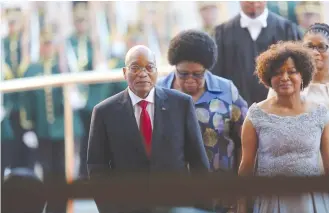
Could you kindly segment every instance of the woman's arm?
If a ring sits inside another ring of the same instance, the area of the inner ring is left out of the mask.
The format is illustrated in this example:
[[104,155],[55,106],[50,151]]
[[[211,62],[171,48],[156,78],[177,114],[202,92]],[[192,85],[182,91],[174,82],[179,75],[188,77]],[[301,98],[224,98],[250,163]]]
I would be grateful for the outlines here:
[[[251,121],[247,117],[244,122],[242,128],[241,138],[242,142],[242,157],[240,166],[238,172],[239,176],[248,176],[253,175],[256,156],[258,143],[257,134],[255,129]],[[247,211],[247,199],[245,198],[241,198],[238,202],[238,213],[246,213]]]
[[325,175],[329,175],[329,123],[327,123],[322,134],[321,140],[321,144],[320,149],[323,163]]
[[235,156],[237,164],[237,168],[240,164],[242,155],[241,140],[241,134],[242,126],[246,117],[246,113],[248,110],[248,106],[247,102],[243,99],[235,85],[231,82],[232,99],[233,101],[232,105],[231,118],[232,123],[231,121],[230,138],[234,141],[235,147]]

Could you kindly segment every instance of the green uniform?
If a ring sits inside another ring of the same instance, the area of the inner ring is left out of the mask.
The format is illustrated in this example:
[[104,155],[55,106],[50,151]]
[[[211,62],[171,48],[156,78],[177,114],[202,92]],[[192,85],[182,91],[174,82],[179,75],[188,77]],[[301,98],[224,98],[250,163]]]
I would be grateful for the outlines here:
[[296,12],[296,7],[299,2],[300,1],[268,1],[267,4],[268,9],[272,12],[284,17],[298,25],[298,22]]
[[22,58],[21,55],[21,47],[20,36],[14,37],[13,37],[8,36],[3,39],[3,46],[5,54],[5,61],[9,66],[14,72],[14,76],[15,78],[20,77],[22,73],[18,73],[18,69]]
[[1,179],[3,179],[5,167],[11,167],[13,163],[13,159],[16,157],[13,154],[14,141],[15,139],[14,134],[9,117],[10,108],[12,104],[11,100],[9,98],[8,94],[3,94],[3,102],[4,106],[3,106],[6,111],[6,115],[5,116],[1,122]]
[[[27,165],[29,157],[29,150],[22,141],[22,137],[25,131],[22,127],[22,123],[20,111],[20,105],[23,92],[13,92],[9,93],[5,93],[3,102],[5,106],[7,113],[6,117],[2,123],[1,131],[3,136],[11,136],[7,134],[14,134],[12,149],[18,153],[15,157],[13,164],[13,167],[27,167],[30,165]],[[5,73],[4,80],[10,80],[23,77],[23,72],[25,68],[22,62],[20,37],[10,37],[8,36],[2,40],[3,44],[4,54],[4,63],[2,67]],[[8,130],[10,127],[11,131]]]
[[[11,99],[13,96],[9,93],[4,93],[2,98],[3,98],[2,102],[4,110],[6,111],[6,113],[2,121],[1,122],[1,133],[0,131],[1,137],[1,179],[3,179],[4,171],[6,167],[11,167],[13,164],[13,159],[17,158],[13,155],[13,148],[18,143],[14,143],[15,137],[13,129],[11,125],[10,118],[9,116],[12,108],[14,104],[12,100]],[[12,78],[12,74],[7,64],[3,64],[6,65],[2,67],[2,71],[4,75],[4,80],[8,80]]]
[[2,142],[6,142],[12,140],[14,140],[14,136],[12,128],[10,124],[10,121],[8,117],[5,117],[1,123],[1,140]]
[[[14,135],[13,130],[10,123],[9,117],[10,116],[6,115],[5,116],[1,122],[1,179],[3,179],[5,167],[11,167],[12,161],[14,158],[12,151],[13,151],[13,142],[15,138]],[[4,93],[3,98],[4,104],[9,102],[11,101],[6,98],[9,98]],[[6,106],[4,106],[4,107],[6,111],[8,110]]]
[[[88,37],[80,38],[76,35],[72,35],[69,40],[70,41],[78,61],[78,65],[79,71],[93,71],[93,49],[91,41]],[[110,88],[108,83],[100,83],[102,84],[83,85],[79,86],[80,90],[87,100],[86,105],[81,111],[85,111],[91,113],[94,106],[103,100],[108,97]]]
[[[10,93],[4,93],[3,96],[3,101],[2,99],[3,106],[6,111],[6,114],[4,118],[1,122],[1,141],[14,140],[14,133],[10,123],[9,116],[10,112],[12,109],[14,105],[13,99],[12,101],[13,95]],[[4,80],[8,80],[13,78],[13,76],[12,72],[7,64],[4,64],[3,69],[4,76]]]
[[[128,85],[127,85],[126,81],[119,81],[121,82],[117,82],[111,83],[112,87],[112,90],[109,90],[109,92],[108,97],[109,97],[122,91],[127,88]],[[121,68],[125,67],[125,62],[123,58],[113,58],[109,60],[108,68],[111,70],[111,69],[123,69]],[[121,70],[119,71],[122,72]]]
[[[56,88],[47,88],[36,90],[28,91],[24,92],[21,112],[25,130],[33,128],[39,138],[51,140],[64,140],[64,115],[63,94],[61,86]],[[24,75],[24,77],[31,77],[43,75],[47,75],[56,74],[60,73],[58,64],[54,61],[48,63],[44,62],[39,63],[30,65]],[[74,126],[74,133],[76,137],[80,137],[82,134],[82,127],[81,122],[79,116],[74,116],[73,124]]]
[[6,114],[2,121],[1,122],[1,140],[2,142],[6,141],[10,141],[15,139],[14,134],[12,127],[10,123],[9,117],[10,109],[12,106],[13,105],[11,99],[10,101],[11,96],[10,95],[5,93],[4,95],[3,93],[3,99],[4,109],[6,110]]
[[[16,153],[11,155],[15,158],[13,158],[10,166],[14,168],[19,167],[31,167],[29,160],[29,148],[23,143],[22,138],[25,131],[22,127],[20,114],[19,112],[22,92],[13,92],[11,93],[7,93],[4,98],[6,103],[4,103],[8,109],[8,114],[6,119],[10,121],[4,121],[4,123],[9,123],[12,129],[13,133],[15,137],[13,141],[12,149]],[[2,46],[4,54],[3,56],[5,68],[7,73],[5,79],[6,80],[14,79],[23,77],[23,73],[26,68],[27,63],[23,62],[21,43],[22,39],[20,29],[16,33],[9,35],[2,40]],[[18,27],[17,24],[21,23],[22,14],[19,8],[13,8],[11,9],[7,9],[6,13],[9,26],[14,25],[13,27]],[[7,124],[3,124],[7,126]]]
[[[7,37],[3,39],[3,47],[5,55],[4,59],[10,73],[10,78],[6,79],[8,80],[23,77],[23,72],[26,68],[24,63],[22,63],[21,47],[21,43],[19,37],[15,38],[14,38],[7,36]],[[15,92],[17,93],[11,93],[11,98],[14,103],[12,111],[18,111],[19,109],[19,102],[20,92]]]
[[[89,133],[90,124],[92,111],[94,106],[108,97],[112,85],[108,83],[99,83],[101,84],[82,85],[78,85],[79,91],[86,100],[86,104],[83,109],[78,110],[80,116],[82,121],[83,127],[83,137],[80,146],[80,176],[82,177],[87,176],[86,159],[88,143]],[[76,35],[72,35],[69,39],[70,44],[71,44],[76,57],[77,58],[78,68],[80,72],[93,70],[93,49],[91,39],[87,36],[83,36],[79,37]]]
[[299,22],[300,28],[304,35],[305,32],[310,26],[311,25],[315,23],[320,23],[322,18],[322,7],[321,2],[317,1],[300,1],[296,6],[296,14],[298,22]]
[[[91,117],[94,106],[109,97],[121,91],[127,87],[127,84],[124,82],[116,82],[114,83],[105,83],[86,85],[80,85],[80,90],[87,100],[85,107],[79,111],[84,128],[84,136],[81,142],[80,149],[80,162],[82,162],[80,165],[80,173],[81,177],[87,176],[86,161],[88,144],[89,132]],[[77,58],[78,62],[79,71],[89,71],[93,70],[93,50],[91,41],[89,37],[80,38],[76,35],[74,35],[69,38],[69,40],[72,46],[75,54]],[[125,65],[123,60],[115,59],[116,60],[111,60],[110,65],[113,69],[117,68],[121,68]]]
[[[123,90],[127,86],[125,82],[120,82],[116,83],[106,83],[86,85],[80,86],[82,94],[84,94],[87,99],[86,106],[81,110],[91,114],[93,107],[105,99],[118,92]],[[87,37],[80,39],[76,35],[72,35],[69,40],[71,43],[74,51],[77,57],[78,62],[78,66],[81,71],[93,71],[93,51],[92,44],[89,38]],[[121,59],[116,59],[111,61],[112,69],[124,67],[124,61]],[[89,132],[89,126],[87,130]]]
[[[45,87],[45,88],[34,90],[24,92],[22,99],[21,116],[22,114],[23,128],[30,129],[35,132],[38,138],[38,146],[34,153],[35,160],[41,163],[43,170],[43,180],[45,184],[49,184],[55,180],[65,184],[65,128],[64,105],[64,96],[62,87]],[[41,45],[43,47],[42,57],[45,58],[38,63],[30,64],[24,73],[24,77],[51,76],[51,75],[60,73],[60,69],[57,55],[52,55],[54,50],[53,35],[53,29],[49,26],[45,26],[41,32],[40,39]],[[65,200],[64,200],[54,202],[50,200],[47,201],[46,213],[55,212],[65,212],[66,206]],[[73,111],[73,129],[75,138],[80,138],[83,132],[80,117]]]

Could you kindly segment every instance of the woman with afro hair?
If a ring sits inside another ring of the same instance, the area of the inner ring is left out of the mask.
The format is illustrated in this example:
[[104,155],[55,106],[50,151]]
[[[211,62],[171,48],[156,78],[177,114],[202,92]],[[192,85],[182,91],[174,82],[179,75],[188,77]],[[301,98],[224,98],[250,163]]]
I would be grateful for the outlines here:
[[[195,109],[202,133],[205,147],[212,171],[216,172],[237,173],[237,169],[240,161],[240,130],[248,108],[246,101],[240,96],[238,91],[232,81],[213,75],[209,70],[213,67],[216,62],[217,56],[217,47],[213,39],[207,34],[203,32],[195,30],[188,30],[180,33],[171,40],[168,52],[168,60],[171,65],[175,66],[175,70],[167,76],[159,81],[158,85],[167,88],[175,89],[192,96],[195,104]],[[236,202],[216,201],[215,207],[215,211],[221,213],[225,213],[234,208]]]
[[[329,112],[326,106],[310,100],[301,95],[301,91],[308,86],[316,69],[312,52],[300,43],[288,42],[281,42],[272,46],[266,51],[259,55],[256,61],[256,73],[261,83],[275,91],[275,95],[261,102],[252,104],[242,127],[242,158],[239,170],[239,175],[244,176],[254,175],[259,176],[320,176],[329,173]],[[258,213],[268,212],[275,213],[301,213],[318,212],[329,213],[329,193],[307,193],[293,196],[260,196],[255,200],[253,212]],[[247,213],[246,199],[240,199],[238,213]],[[323,160],[319,161],[321,155]]]

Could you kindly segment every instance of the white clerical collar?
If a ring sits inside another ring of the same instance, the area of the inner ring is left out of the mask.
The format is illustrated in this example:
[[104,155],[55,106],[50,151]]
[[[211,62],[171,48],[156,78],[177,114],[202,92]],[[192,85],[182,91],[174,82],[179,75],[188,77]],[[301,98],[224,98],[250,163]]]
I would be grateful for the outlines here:
[[155,92],[155,88],[153,87],[146,98],[144,99],[141,98],[135,94],[134,93],[128,86],[128,91],[130,98],[132,102],[133,107],[134,106],[142,100],[144,100],[150,103],[153,103],[154,105],[154,98]]
[[264,12],[260,15],[254,19],[253,19],[248,16],[241,10],[240,11],[240,16],[241,16],[240,20],[240,24],[242,28],[246,28],[250,26],[255,24],[259,25],[264,28],[267,27],[267,20],[269,12],[267,8],[265,8]]

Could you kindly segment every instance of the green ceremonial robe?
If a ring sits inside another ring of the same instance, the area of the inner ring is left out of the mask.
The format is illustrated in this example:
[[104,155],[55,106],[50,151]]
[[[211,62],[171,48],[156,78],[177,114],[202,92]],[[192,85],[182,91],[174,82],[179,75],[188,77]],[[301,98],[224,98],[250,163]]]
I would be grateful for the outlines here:
[[[24,95],[22,99],[22,103],[21,112],[25,129],[33,129],[40,138],[51,140],[64,140],[64,119],[63,90],[61,87],[53,88],[47,88],[24,92]],[[42,63],[32,64],[30,65],[24,75],[24,77],[32,77],[42,75],[47,75],[56,74],[60,73],[57,62],[51,63],[40,62]],[[75,112],[73,117],[74,133],[74,137],[82,137],[82,126],[80,118]]]

